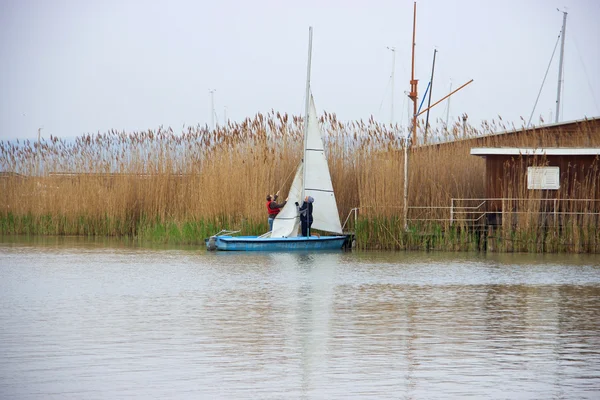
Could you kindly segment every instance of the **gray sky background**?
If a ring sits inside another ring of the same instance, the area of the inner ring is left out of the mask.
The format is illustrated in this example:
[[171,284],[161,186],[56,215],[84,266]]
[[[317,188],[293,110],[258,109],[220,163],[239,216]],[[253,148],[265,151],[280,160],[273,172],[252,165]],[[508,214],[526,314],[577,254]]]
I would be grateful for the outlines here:
[[[0,140],[37,137],[37,129],[43,127],[42,136],[70,137],[113,129],[131,131],[170,126],[178,133],[184,125],[210,124],[211,104],[208,89],[215,89],[215,109],[221,124],[227,107],[227,117],[235,121],[271,110],[303,115],[309,25],[314,27],[312,74],[312,89],[318,111],[335,112],[341,121],[374,118],[384,123],[390,122],[392,53],[385,47],[396,47],[394,121],[406,125],[408,118],[408,102],[404,93],[409,87],[413,0],[200,1],[110,0],[0,0]],[[450,105],[451,122],[466,112],[472,125],[501,117],[520,126],[530,115],[561,28],[562,14],[557,8],[568,10],[561,121],[600,116],[600,1],[594,0],[458,0],[454,1],[424,0],[417,2],[416,75],[421,96],[429,80],[434,46],[438,48],[432,101],[448,93],[451,81],[454,89],[473,78],[474,82],[453,96]],[[558,47],[533,120],[554,120],[558,71]],[[445,119],[447,102],[432,109],[430,119]]]

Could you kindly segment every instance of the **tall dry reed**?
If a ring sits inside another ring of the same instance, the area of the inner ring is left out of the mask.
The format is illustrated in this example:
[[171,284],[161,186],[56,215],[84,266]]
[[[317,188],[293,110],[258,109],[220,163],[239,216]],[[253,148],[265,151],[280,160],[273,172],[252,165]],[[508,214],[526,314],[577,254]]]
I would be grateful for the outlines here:
[[[72,234],[135,235],[144,220],[158,223],[217,220],[233,228],[245,223],[259,225],[266,222],[265,196],[278,190],[285,196],[302,151],[302,118],[271,112],[211,130],[198,126],[176,133],[169,128],[130,133],[111,131],[104,134],[84,135],[71,142],[54,137],[37,141],[0,142],[0,216],[38,221],[50,218],[55,233]],[[499,120],[476,128],[458,123],[451,127],[432,130],[425,136],[420,125],[419,141],[409,149],[409,205],[413,208],[410,215],[432,219],[448,219],[448,207],[452,198],[480,198],[485,196],[484,160],[469,154],[472,147],[512,146],[517,147],[600,146],[600,134],[596,125],[581,124],[575,132],[544,130],[503,135],[490,135],[501,130],[511,130]],[[399,248],[403,225],[404,151],[406,132],[399,127],[380,124],[371,119],[367,121],[340,122],[334,114],[325,113],[320,118],[330,170],[342,222],[353,208],[359,207],[361,218],[368,220],[382,219],[386,221],[376,241],[387,241],[387,248]],[[594,198],[599,176],[596,171],[582,171],[577,188],[565,188],[564,197]],[[537,195],[525,190],[521,184],[508,187],[505,195],[523,198]]]

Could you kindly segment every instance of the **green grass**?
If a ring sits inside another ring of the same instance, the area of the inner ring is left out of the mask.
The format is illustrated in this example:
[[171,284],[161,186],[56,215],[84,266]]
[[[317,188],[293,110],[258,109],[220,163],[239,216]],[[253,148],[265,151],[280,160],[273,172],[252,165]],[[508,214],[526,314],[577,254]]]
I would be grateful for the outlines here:
[[141,216],[137,219],[129,217],[122,219],[103,217],[93,217],[81,215],[74,219],[61,216],[44,215],[36,216],[30,214],[20,215],[9,214],[0,215],[0,235],[70,235],[94,237],[126,237],[138,240],[156,243],[187,244],[198,244],[203,243],[204,239],[224,229],[231,230],[239,230],[244,234],[263,234],[267,228],[266,222],[255,224],[247,220],[236,221],[229,218],[221,217],[210,220],[197,220],[180,222],[172,221],[164,222],[156,218]]
[[[406,232],[400,217],[384,217],[358,218],[355,227],[355,237],[358,249],[367,250],[469,251],[516,252],[545,253],[600,253],[600,228],[592,225],[581,225],[574,221],[559,227],[516,227],[511,230],[503,230],[499,227],[488,235],[459,226],[444,225],[436,223],[411,225]],[[224,230],[236,230],[241,235],[260,235],[268,230],[267,221],[256,222],[248,219],[222,215],[212,219],[199,219],[184,221],[161,221],[159,217],[127,215],[122,219],[81,215],[75,218],[45,214],[38,216],[30,214],[20,215],[8,214],[0,215],[0,235],[28,235],[51,236],[71,235],[93,237],[119,237],[158,244],[181,244],[202,245],[205,238]]]

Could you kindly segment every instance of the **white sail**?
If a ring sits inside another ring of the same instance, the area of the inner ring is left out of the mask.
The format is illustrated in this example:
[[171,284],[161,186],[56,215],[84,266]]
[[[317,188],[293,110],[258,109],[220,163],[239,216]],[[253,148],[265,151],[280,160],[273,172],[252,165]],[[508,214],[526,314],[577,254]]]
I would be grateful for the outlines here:
[[[288,195],[288,201],[274,220],[273,229],[270,236],[274,238],[289,237],[297,237],[300,224],[299,217],[295,202],[303,203],[302,190],[304,189],[304,195],[314,197],[313,210],[313,223],[311,228],[333,233],[342,233],[341,224],[328,166],[324,152],[324,148],[313,98],[312,94],[308,115],[308,128],[306,132],[306,165],[301,161],[296,172],[293,182]],[[305,175],[303,169],[305,165],[306,171]],[[303,176],[307,178],[303,183]]]
[[337,206],[326,157],[325,158],[324,148],[313,98],[311,93],[310,100],[310,104],[308,112],[308,128],[306,131],[305,174],[304,191],[305,196],[311,196],[314,198],[313,210],[313,223],[311,228],[334,233],[342,233],[342,229]]
[[288,194],[288,201],[273,221],[273,228],[270,236],[273,238],[290,237],[296,237],[298,234],[300,223],[297,207],[295,205],[296,202],[301,203],[303,174],[303,164],[300,162]]
[[273,221],[273,228],[270,234],[270,238],[297,237],[300,223],[298,211],[295,203],[302,203],[307,195],[314,199],[313,210],[313,223],[311,228],[328,232],[342,234],[342,229],[326,157],[313,98],[310,89],[310,76],[312,41],[312,26],[309,30],[309,53],[307,69],[306,99],[306,124],[304,131],[304,158],[300,163],[288,195],[288,202]]

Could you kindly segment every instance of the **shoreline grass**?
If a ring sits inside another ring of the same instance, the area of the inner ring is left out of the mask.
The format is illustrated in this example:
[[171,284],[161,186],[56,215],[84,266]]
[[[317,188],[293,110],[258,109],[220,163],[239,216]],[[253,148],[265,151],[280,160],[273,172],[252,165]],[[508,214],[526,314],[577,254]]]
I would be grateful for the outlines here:
[[[500,227],[494,230],[483,231],[470,229],[464,226],[434,223],[410,226],[408,231],[404,231],[403,222],[397,217],[383,218],[359,219],[356,223],[355,229],[356,249],[363,251],[375,250],[392,251],[494,252],[545,253],[600,253],[600,226],[582,226],[574,222],[562,227],[538,227],[527,230],[504,229]],[[33,236],[78,236],[94,238],[105,237],[112,237],[141,242],[159,244],[204,246],[204,239],[224,229],[240,231],[239,235],[260,235],[267,230],[267,222],[255,223],[245,219],[233,220],[227,215],[215,219],[177,222],[162,222],[157,218],[142,218],[138,221],[116,221],[108,219],[100,220],[82,217],[73,222],[64,217],[54,217],[47,215],[36,217],[31,215],[17,216],[10,214],[6,216],[0,215],[0,236],[22,235]]]
[[[0,234],[111,236],[146,238],[160,242],[198,242],[222,229],[241,229],[243,234],[263,234],[266,230],[265,195],[280,190],[283,199],[291,183],[289,178],[301,157],[303,119],[273,112],[211,130],[201,127],[191,127],[177,135],[170,129],[129,133],[113,131],[103,134],[81,136],[71,143],[55,137],[32,142],[0,142]],[[320,118],[331,176],[342,222],[356,208],[361,209],[354,228],[359,248],[477,251],[481,249],[481,237],[462,226],[453,227],[446,223],[424,227],[412,224],[408,233],[403,230],[404,134],[400,128],[369,121],[339,122],[335,114],[325,114]],[[469,155],[472,142],[457,139],[477,138],[477,147],[495,146],[540,147],[545,140],[557,147],[581,147],[600,146],[600,136],[597,125],[581,123],[575,131],[539,131],[501,137],[484,135],[508,129],[499,122],[465,130],[458,124],[423,135],[422,128],[418,145],[410,149],[409,189],[408,198],[410,206],[431,208],[422,217],[430,220],[448,218],[441,210],[449,205],[452,198],[483,198],[485,191],[485,163],[481,158]],[[561,227],[551,230],[534,217],[543,209],[540,194],[527,190],[526,180],[515,178],[524,161],[518,158],[503,166],[507,184],[503,189],[504,197],[526,199],[516,206],[527,214],[504,220],[499,230],[491,235],[493,251],[536,251],[598,252],[598,217],[586,216],[561,221]],[[560,199],[580,198],[597,200],[600,177],[599,159],[592,168],[573,170],[573,185],[561,189],[556,193]],[[572,205],[564,214],[587,212]],[[431,138],[435,137],[454,141],[441,145]]]

